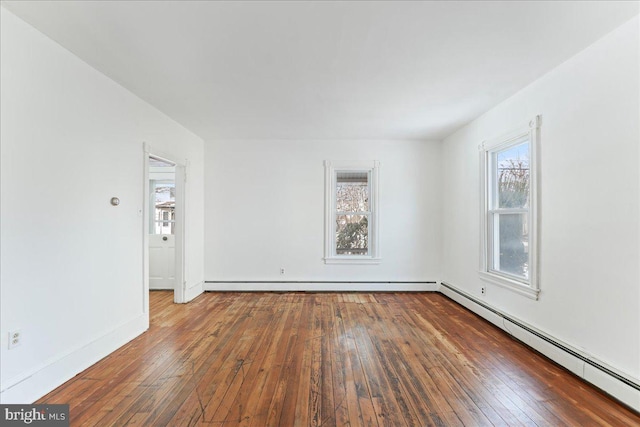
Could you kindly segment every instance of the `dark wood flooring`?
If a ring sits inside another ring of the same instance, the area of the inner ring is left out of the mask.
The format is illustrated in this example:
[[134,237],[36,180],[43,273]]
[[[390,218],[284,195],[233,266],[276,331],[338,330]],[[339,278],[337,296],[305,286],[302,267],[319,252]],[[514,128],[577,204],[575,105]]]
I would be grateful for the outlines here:
[[150,330],[41,399],[42,403],[70,403],[71,426],[193,426],[428,426],[640,426],[640,416],[438,293],[206,293],[187,305],[173,305],[171,292],[151,292],[151,325]]

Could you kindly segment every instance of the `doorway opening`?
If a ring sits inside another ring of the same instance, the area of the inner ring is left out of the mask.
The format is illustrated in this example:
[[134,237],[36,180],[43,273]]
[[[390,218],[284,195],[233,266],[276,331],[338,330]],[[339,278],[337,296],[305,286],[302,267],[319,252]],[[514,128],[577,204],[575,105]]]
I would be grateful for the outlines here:
[[148,290],[173,290],[175,303],[185,303],[185,298],[184,219],[185,165],[181,164],[170,157],[152,150],[148,144],[144,144],[145,154],[145,165],[144,222],[144,294],[144,309],[148,314]]
[[175,290],[175,196],[175,164],[150,156],[149,161],[149,206],[148,210],[149,220],[149,290]]

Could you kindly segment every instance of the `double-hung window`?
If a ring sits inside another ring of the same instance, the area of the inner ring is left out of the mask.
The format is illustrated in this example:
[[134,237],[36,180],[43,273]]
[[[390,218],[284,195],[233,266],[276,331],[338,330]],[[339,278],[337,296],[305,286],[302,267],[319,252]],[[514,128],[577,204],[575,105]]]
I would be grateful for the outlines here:
[[325,263],[379,263],[378,246],[378,188],[379,162],[373,162],[368,164],[348,163],[337,163],[325,160]]
[[509,134],[491,141],[484,142],[480,148],[483,189],[482,196],[482,234],[481,278],[489,282],[509,288],[537,300],[539,289],[537,279],[537,238],[538,234],[537,217],[537,150],[540,121],[539,115],[521,128]]

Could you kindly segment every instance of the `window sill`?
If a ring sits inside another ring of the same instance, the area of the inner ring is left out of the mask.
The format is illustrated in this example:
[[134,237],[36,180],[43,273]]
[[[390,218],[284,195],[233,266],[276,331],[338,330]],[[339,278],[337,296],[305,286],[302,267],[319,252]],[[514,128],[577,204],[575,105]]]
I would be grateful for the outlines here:
[[481,280],[505,288],[534,300],[538,300],[540,289],[535,289],[519,281],[509,279],[505,277],[487,272],[481,271],[479,273]]
[[324,258],[325,264],[381,264],[381,258],[351,256],[350,256],[348,257],[330,257]]

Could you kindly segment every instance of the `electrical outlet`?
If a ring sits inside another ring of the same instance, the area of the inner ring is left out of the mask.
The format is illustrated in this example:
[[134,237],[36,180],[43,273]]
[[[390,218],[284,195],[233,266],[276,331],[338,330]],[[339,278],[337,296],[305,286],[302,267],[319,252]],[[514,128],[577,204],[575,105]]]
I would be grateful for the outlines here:
[[485,287],[481,287],[481,294],[484,295],[486,294],[486,289]]
[[284,275],[285,273],[285,268],[283,267],[281,268],[280,269],[280,275]]
[[21,330],[13,330],[15,331],[10,331],[8,335],[8,349],[12,349],[21,345],[22,339],[22,335]]

